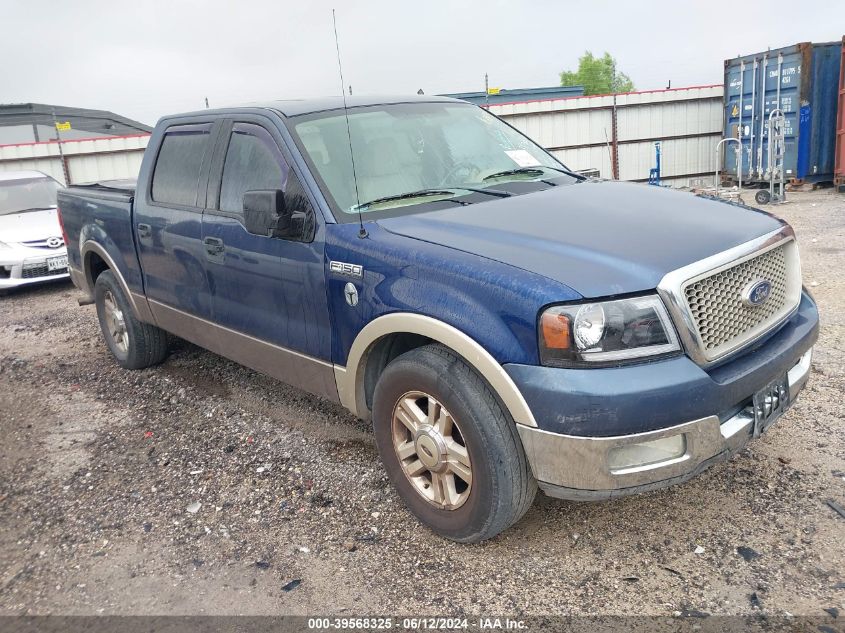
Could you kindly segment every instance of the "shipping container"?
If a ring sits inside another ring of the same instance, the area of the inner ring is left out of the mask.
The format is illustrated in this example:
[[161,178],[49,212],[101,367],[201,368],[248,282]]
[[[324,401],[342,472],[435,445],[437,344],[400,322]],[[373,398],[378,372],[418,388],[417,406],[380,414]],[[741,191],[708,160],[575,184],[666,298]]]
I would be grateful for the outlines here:
[[[842,42],[805,43],[728,60],[724,64],[724,138],[739,138],[741,146],[742,182],[764,183],[769,181],[768,132],[769,115],[777,107],[784,115],[785,153],[783,163],[786,182],[813,182],[832,181],[834,174],[837,107],[842,49]],[[724,153],[724,173],[733,179],[737,177],[736,152],[727,147]]]
[[842,43],[839,86],[836,140],[835,179],[837,185],[842,189],[845,185],[845,36],[843,36]]

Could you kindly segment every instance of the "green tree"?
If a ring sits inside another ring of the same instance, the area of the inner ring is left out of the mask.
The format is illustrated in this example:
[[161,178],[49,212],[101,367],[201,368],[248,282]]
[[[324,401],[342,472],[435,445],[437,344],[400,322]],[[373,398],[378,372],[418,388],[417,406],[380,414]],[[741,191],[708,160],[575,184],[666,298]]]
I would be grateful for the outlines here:
[[630,78],[624,73],[617,71],[616,60],[606,51],[602,57],[595,57],[590,51],[586,51],[584,55],[580,57],[577,71],[564,71],[560,73],[560,86],[583,86],[586,95],[630,92],[634,90],[634,85]]

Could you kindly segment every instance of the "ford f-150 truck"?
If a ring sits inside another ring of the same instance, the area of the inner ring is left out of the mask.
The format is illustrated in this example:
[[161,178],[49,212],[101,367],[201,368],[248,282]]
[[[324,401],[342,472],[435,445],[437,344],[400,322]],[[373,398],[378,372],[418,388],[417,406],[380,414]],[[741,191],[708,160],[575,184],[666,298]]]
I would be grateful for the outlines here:
[[578,500],[606,499],[685,481],[765,432],[793,402],[808,378],[818,327],[817,307],[802,285],[797,241],[789,225],[763,211],[657,187],[583,178],[503,121],[478,107],[442,97],[288,101],[164,117],[154,130],[137,180],[71,188],[58,194],[73,281],[94,300],[106,343],[121,367],[140,370],[165,360],[169,333],[342,405],[371,422],[383,465],[402,499],[418,518],[442,536],[467,543],[492,537],[518,520],[531,504],[538,486],[550,496]]

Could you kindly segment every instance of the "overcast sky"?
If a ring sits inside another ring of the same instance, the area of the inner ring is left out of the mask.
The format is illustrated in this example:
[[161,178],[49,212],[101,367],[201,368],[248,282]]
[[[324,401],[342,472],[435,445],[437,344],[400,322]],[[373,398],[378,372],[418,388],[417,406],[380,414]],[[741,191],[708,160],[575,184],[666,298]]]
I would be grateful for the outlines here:
[[845,0],[824,0],[751,2],[665,0],[650,2],[511,0],[262,1],[184,0],[80,0],[40,3],[23,0],[0,0],[3,33],[0,44],[0,103],[38,102],[109,110],[151,124],[162,114],[202,108],[206,96],[212,106],[269,99],[340,94],[330,9],[336,8],[345,79],[356,94],[435,93],[482,90],[486,71],[492,87],[513,88],[557,85],[561,69],[575,69],[583,51],[610,52],[639,89],[688,86],[722,82],[723,59],[805,41],[839,40],[845,30]]

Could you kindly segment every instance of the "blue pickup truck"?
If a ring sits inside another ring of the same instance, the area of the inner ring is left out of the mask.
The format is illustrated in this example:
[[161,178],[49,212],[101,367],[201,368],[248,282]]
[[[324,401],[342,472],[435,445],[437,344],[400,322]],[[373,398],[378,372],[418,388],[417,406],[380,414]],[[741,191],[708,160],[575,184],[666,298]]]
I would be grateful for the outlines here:
[[371,420],[383,465],[403,501],[421,521],[445,537],[467,543],[492,537],[518,520],[529,508],[538,487],[551,496],[576,500],[608,499],[685,481],[765,432],[792,403],[808,379],[818,328],[817,306],[802,285],[798,248],[789,225],[760,210],[656,187],[583,178],[488,111],[456,100],[436,97],[402,98],[284,101],[164,117],[155,128],[137,181],[71,187],[58,195],[73,282],[95,302],[105,341],[120,366],[139,370],[166,360],[169,333],[312,393],[340,403],[362,419]]

